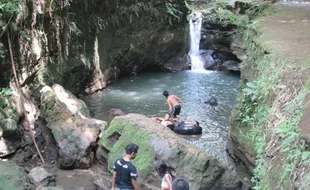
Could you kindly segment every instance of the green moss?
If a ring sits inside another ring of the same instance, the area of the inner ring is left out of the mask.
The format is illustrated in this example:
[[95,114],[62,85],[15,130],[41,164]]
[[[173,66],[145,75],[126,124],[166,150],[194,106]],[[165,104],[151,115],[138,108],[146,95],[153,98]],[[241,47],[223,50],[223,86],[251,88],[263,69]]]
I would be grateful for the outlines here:
[[27,184],[25,174],[17,169],[17,165],[15,163],[11,162],[1,162],[0,160],[0,178],[1,190],[23,190],[28,189],[27,186]]
[[[123,121],[119,119],[114,119],[111,123],[108,129],[103,134],[101,141],[101,145],[109,149],[110,153],[109,152],[108,164],[109,170],[112,170],[113,165],[115,160],[120,157],[125,153],[125,148],[128,143],[136,143],[139,147],[139,151],[137,157],[131,162],[136,166],[140,176],[148,176],[151,171],[153,171],[149,169],[152,168],[154,153],[150,140],[150,134],[144,131],[139,130],[139,126]],[[116,132],[120,134],[123,134],[114,145],[108,138]],[[125,138],[129,136],[131,138]]]

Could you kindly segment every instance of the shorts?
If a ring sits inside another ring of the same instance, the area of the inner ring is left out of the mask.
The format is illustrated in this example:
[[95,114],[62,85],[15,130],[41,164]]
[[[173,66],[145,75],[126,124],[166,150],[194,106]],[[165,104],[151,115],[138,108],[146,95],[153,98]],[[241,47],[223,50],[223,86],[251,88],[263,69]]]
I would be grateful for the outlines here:
[[181,106],[179,105],[177,105],[173,107],[172,110],[171,115],[173,115],[175,117],[180,114],[181,108]]

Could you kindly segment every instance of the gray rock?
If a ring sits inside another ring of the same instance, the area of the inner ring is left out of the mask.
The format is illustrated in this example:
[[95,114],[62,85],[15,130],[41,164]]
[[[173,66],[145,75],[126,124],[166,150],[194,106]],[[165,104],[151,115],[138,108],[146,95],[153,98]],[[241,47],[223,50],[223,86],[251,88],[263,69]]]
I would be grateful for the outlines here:
[[8,118],[7,119],[1,120],[0,125],[0,136],[5,137],[9,137],[13,135],[18,133],[18,129],[17,122],[15,120]]
[[91,151],[94,147],[101,131],[105,130],[107,122],[91,118],[86,104],[67,91],[60,85],[54,85],[53,88],[46,86],[41,90],[41,103],[42,105],[41,110],[47,123],[47,127],[51,130],[58,147],[58,158],[57,163],[59,168],[69,169],[70,168],[79,168],[83,169],[91,167],[93,155]]
[[222,65],[223,68],[225,68],[225,70],[234,71],[240,71],[240,63],[239,63],[235,61],[225,61]]
[[15,152],[18,147],[20,146],[21,142],[21,136],[22,134],[18,128],[17,123],[15,120],[8,118],[4,119],[1,119],[0,124],[0,157],[6,156]]
[[109,115],[112,116],[121,116],[126,114],[120,109],[113,108],[109,111]]
[[164,70],[172,72],[179,72],[187,69],[188,68],[187,57],[184,53],[183,55],[178,55],[175,57],[166,62],[163,66]]
[[42,187],[52,186],[55,182],[55,174],[48,172],[45,168],[39,167],[35,167],[29,172],[28,177],[31,181],[31,182],[37,186]]

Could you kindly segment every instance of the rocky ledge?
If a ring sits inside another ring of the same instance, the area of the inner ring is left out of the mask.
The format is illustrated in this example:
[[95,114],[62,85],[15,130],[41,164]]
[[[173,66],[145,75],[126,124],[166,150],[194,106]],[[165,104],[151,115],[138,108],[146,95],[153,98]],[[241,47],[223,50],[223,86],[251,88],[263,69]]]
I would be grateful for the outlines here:
[[107,130],[102,133],[99,148],[97,152],[97,157],[102,163],[107,161],[109,170],[112,170],[114,161],[124,153],[125,147],[128,143],[135,143],[140,147],[138,155],[133,162],[137,168],[140,176],[139,178],[140,184],[144,184],[143,189],[154,189],[160,187],[160,180],[153,169],[153,165],[156,160],[162,160],[175,169],[175,175],[178,177],[183,177],[189,180],[190,184],[190,189],[228,190],[239,189],[239,180],[233,171],[222,165],[212,156],[190,144],[167,128],[153,121],[149,118],[143,115],[137,114],[126,114],[128,115],[115,117]]

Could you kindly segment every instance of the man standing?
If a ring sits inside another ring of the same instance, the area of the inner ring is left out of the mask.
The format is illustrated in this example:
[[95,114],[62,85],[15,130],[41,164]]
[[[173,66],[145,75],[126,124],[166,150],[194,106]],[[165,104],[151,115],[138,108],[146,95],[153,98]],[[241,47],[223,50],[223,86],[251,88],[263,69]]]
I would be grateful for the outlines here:
[[178,115],[179,115],[181,110],[181,106],[180,103],[184,104],[183,100],[178,97],[175,95],[168,95],[170,94],[166,91],[164,91],[163,94],[167,99],[167,102],[169,107],[169,111],[174,118]]
[[126,153],[124,157],[122,158],[117,159],[114,163],[114,170],[112,178],[112,189],[110,190],[140,190],[139,183],[138,185],[137,180],[138,176],[136,167],[131,163],[131,160],[135,158],[137,154],[139,147],[135,144],[131,143],[126,146]]

